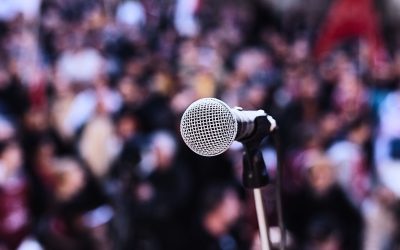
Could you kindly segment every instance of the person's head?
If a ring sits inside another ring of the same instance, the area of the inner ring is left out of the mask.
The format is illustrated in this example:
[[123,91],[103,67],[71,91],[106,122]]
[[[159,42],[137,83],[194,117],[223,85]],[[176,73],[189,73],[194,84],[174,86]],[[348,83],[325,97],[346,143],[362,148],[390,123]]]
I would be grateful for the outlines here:
[[290,56],[291,54],[291,60],[295,63],[301,63],[306,61],[310,55],[310,45],[307,39],[308,38],[302,37],[296,39],[291,47]]
[[117,135],[123,139],[123,140],[127,140],[131,138],[138,132],[139,128],[139,121],[138,116],[136,111],[127,109],[125,110],[120,110],[122,111],[117,114],[115,121],[115,127]]
[[54,173],[56,182],[55,192],[56,196],[59,201],[66,201],[72,198],[78,194],[83,188],[86,182],[86,177],[81,165],[76,159],[72,158],[63,158],[55,161],[55,168]]
[[238,195],[234,188],[228,185],[216,185],[208,188],[203,194],[201,208],[202,206],[202,223],[205,228],[207,232],[215,237],[218,237],[228,233],[231,228],[237,221],[240,215],[241,209],[241,203]]
[[126,104],[133,105],[137,105],[141,103],[145,97],[145,95],[143,87],[134,78],[127,75],[126,75],[122,77],[121,77],[118,82],[117,84],[117,88],[122,98],[122,101]]
[[37,109],[32,108],[25,113],[24,118],[24,124],[25,128],[29,131],[36,132],[42,132],[49,128],[49,122],[45,110]]
[[307,170],[306,176],[309,185],[314,192],[318,194],[323,194],[327,192],[332,186],[335,182],[335,173],[332,167],[331,161],[322,152],[314,151],[309,153],[306,157],[305,162],[305,166]]
[[36,169],[34,170],[38,171],[43,174],[50,173],[53,169],[53,163],[56,152],[56,147],[54,143],[50,138],[44,137],[45,138],[41,138],[39,142],[35,145],[34,144],[35,151],[34,149],[33,154],[29,160],[31,160],[34,164]]
[[311,99],[315,99],[318,97],[319,93],[319,87],[320,85],[316,77],[311,73],[306,73],[306,74],[302,76],[299,82],[298,90],[298,94],[301,99],[305,99],[307,100]]
[[152,140],[152,147],[155,158],[155,162],[156,168],[160,169],[161,170],[168,169],[172,164],[175,158],[177,148],[177,144],[175,139],[172,135],[167,132],[161,131],[154,133]]
[[337,114],[333,112],[329,112],[324,114],[320,117],[320,118],[318,122],[318,129],[319,133],[322,143],[326,145],[329,141],[335,138],[339,132],[341,128],[341,122]]
[[339,80],[335,88],[333,95],[333,104],[337,111],[339,111],[347,120],[352,119],[356,115],[360,114],[364,109],[366,105],[367,100],[366,91],[365,87],[361,79],[351,70],[346,71],[340,75]]
[[367,119],[360,117],[350,122],[347,128],[348,130],[347,136],[349,140],[357,144],[361,145],[365,143],[371,136],[371,126]]
[[23,163],[23,161],[22,152],[19,143],[13,139],[9,139],[1,141],[0,142],[0,160],[7,173],[10,175],[17,172],[20,168]]

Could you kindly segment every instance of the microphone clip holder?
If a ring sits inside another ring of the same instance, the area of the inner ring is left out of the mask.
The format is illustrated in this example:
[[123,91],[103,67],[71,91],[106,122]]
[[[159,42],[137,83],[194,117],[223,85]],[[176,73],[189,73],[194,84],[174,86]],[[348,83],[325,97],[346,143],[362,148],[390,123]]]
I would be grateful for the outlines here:
[[260,148],[261,142],[268,136],[268,132],[271,128],[271,124],[266,115],[255,117],[255,129],[253,133],[248,137],[244,138],[240,140],[243,145],[245,150],[243,154],[243,171],[242,178],[243,186],[246,188],[252,189],[264,187],[270,183],[270,179],[264,162]]

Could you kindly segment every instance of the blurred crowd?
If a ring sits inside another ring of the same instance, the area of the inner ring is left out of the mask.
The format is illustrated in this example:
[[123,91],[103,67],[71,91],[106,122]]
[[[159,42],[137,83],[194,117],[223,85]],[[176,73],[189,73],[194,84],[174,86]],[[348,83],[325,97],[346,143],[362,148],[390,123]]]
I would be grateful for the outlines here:
[[[259,250],[258,230],[252,193],[241,186],[242,147],[236,142],[225,154],[210,158],[198,156],[185,147],[179,133],[180,117],[189,104],[202,97],[217,97],[229,105],[251,110],[263,109],[278,121],[284,160],[284,215],[289,237],[288,246],[292,249],[327,250],[387,250],[400,248],[400,40],[393,26],[383,24],[382,37],[388,49],[385,57],[371,62],[372,46],[361,38],[343,39],[320,60],[315,58],[313,49],[331,1],[309,1],[305,4],[292,4],[296,1],[130,0],[0,0],[0,250],[70,249],[203,250]],[[272,183],[264,191],[269,225],[277,226],[274,185],[277,164],[274,144],[267,139],[261,147]]]

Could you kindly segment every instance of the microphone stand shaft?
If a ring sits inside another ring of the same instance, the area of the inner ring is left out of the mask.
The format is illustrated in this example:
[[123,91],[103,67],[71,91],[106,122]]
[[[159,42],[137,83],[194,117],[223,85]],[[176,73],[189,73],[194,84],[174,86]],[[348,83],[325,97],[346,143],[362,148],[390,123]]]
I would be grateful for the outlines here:
[[270,250],[268,237],[267,226],[267,222],[264,209],[262,196],[260,188],[255,188],[253,189],[255,202],[257,216],[259,228],[261,245],[261,249],[264,250]]

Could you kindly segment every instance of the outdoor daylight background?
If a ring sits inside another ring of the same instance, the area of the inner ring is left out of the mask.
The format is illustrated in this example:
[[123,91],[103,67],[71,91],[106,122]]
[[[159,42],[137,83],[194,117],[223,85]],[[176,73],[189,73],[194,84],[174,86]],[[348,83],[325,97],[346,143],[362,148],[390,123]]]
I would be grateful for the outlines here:
[[[198,156],[185,147],[179,132],[180,118],[189,104],[202,97],[216,97],[231,105],[250,110],[263,109],[278,121],[284,158],[284,217],[290,238],[289,249],[320,250],[400,250],[400,0],[0,0],[0,250],[78,249],[185,250],[259,250],[258,229],[252,193],[241,186],[242,152],[241,144],[235,142],[225,154],[210,158]],[[267,139],[261,148],[271,179],[271,185],[264,189],[268,221],[274,229],[277,225],[275,199],[276,154],[274,145]]]

